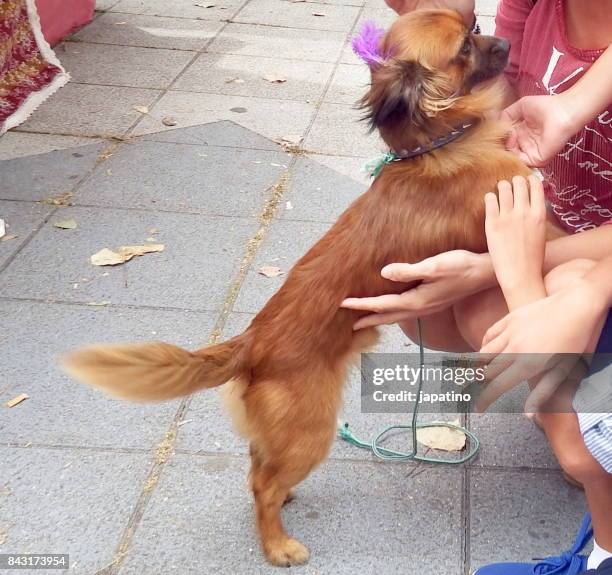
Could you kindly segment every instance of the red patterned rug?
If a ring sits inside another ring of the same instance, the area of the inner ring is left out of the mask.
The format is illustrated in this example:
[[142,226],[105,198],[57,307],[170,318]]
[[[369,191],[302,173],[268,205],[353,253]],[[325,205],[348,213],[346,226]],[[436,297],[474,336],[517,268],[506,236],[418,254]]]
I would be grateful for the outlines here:
[[0,135],[23,122],[42,102],[69,80],[69,76],[66,72],[43,36],[34,0],[0,0]]

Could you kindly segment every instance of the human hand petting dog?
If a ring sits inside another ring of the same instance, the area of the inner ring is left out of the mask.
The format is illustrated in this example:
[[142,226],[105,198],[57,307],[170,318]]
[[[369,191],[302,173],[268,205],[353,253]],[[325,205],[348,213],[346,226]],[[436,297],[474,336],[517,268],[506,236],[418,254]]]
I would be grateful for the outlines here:
[[414,264],[396,263],[385,266],[381,271],[383,278],[402,283],[421,281],[420,284],[400,294],[391,294],[366,298],[346,298],[341,305],[345,308],[373,312],[357,320],[353,328],[357,330],[378,325],[395,323],[403,320],[430,315],[447,308],[463,298],[494,285],[495,279],[488,254],[477,254],[463,250],[455,250],[431,257]]
[[549,162],[583,126],[587,124],[607,107],[612,98],[612,84],[609,80],[609,71],[612,66],[612,44],[605,51],[576,83],[565,91],[558,94],[523,97],[502,112],[502,116],[514,124],[512,131],[506,144],[507,148],[517,154],[520,159],[530,166],[541,167]]
[[502,117],[513,123],[514,126],[506,142],[507,149],[516,154],[526,164],[535,167],[541,167],[547,164],[566,144],[571,137],[581,128],[582,124],[576,122],[573,110],[576,105],[567,94],[553,95],[527,96],[520,99],[502,112]]
[[452,9],[458,11],[461,15],[466,25],[470,27],[474,19],[475,5],[475,0],[385,0],[388,6],[401,15],[417,9]]

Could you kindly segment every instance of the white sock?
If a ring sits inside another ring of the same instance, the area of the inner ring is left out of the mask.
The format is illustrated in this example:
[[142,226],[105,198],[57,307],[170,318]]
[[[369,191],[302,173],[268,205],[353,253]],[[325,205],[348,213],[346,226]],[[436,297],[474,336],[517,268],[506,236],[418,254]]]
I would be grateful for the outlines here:
[[593,540],[593,549],[587,560],[587,569],[595,569],[604,561],[612,556],[612,551],[607,550],[599,546],[595,540]]

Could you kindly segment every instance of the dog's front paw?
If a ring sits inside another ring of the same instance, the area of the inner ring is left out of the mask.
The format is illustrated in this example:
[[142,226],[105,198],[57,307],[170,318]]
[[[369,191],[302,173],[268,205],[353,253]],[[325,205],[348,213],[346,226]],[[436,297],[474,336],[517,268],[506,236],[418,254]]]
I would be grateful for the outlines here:
[[310,554],[308,549],[301,543],[295,539],[289,538],[284,540],[267,545],[265,550],[268,560],[273,564],[277,566],[284,566],[299,565],[307,562]]

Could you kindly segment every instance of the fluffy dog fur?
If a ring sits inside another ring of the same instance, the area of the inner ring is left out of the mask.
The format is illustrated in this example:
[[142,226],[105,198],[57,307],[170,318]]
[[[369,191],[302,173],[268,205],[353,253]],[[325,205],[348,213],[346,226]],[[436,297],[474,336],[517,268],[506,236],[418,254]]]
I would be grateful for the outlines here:
[[225,342],[192,352],[165,343],[93,347],[75,352],[65,359],[66,369],[77,378],[121,397],[138,401],[167,400],[227,383],[226,389],[236,425],[249,439],[252,463],[250,481],[255,500],[257,523],[266,557],[275,565],[301,564],[309,558],[308,548],[285,532],[279,513],[292,487],[299,483],[326,457],[334,439],[344,380],[351,359],[377,341],[376,328],[355,332],[352,328],[360,313],[338,307],[344,298],[404,292],[408,286],[382,279],[380,269],[391,262],[415,262],[448,250],[486,251],[483,195],[496,189],[497,181],[531,173],[515,156],[505,150],[503,143],[508,127],[486,116],[501,105],[501,91],[494,79],[506,64],[508,43],[492,37],[470,35],[454,11],[417,11],[399,18],[384,37],[382,53],[391,56],[373,67],[371,87],[361,103],[369,120],[392,150],[411,149],[442,135],[461,122],[474,122],[475,126],[458,139],[423,156],[386,165],[369,190],[357,199],[340,217],[333,227],[294,266],[280,290],[269,300],[244,333]]

